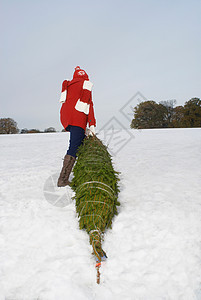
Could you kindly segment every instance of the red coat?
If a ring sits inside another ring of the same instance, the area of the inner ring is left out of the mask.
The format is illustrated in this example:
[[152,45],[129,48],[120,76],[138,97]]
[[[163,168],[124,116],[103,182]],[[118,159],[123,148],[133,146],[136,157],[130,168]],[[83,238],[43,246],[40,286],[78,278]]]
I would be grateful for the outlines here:
[[62,125],[66,129],[68,125],[79,126],[85,130],[88,122],[89,126],[93,125],[96,126],[96,122],[94,114],[93,103],[92,98],[92,94],[91,92],[93,84],[87,79],[87,80],[81,77],[79,78],[74,78],[70,81],[65,80],[62,85],[62,90],[60,102],[64,102],[62,105],[60,112],[60,117]]

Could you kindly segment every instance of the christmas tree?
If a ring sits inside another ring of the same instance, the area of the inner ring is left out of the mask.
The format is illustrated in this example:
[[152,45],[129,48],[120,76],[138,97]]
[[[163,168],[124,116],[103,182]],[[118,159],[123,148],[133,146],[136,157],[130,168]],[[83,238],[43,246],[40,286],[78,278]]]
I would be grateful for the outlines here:
[[118,187],[118,172],[115,172],[112,163],[111,156],[108,151],[106,146],[94,135],[85,138],[82,145],[80,147],[77,155],[78,157],[76,164],[73,171],[74,173],[74,177],[72,181],[71,186],[75,192],[76,208],[77,213],[78,213],[80,229],[85,229],[89,235],[90,244],[93,246],[93,252],[96,257],[96,261],[99,263],[107,257],[105,252],[103,251],[102,246],[103,236],[107,228],[111,228],[113,216],[117,214],[117,206],[120,205],[117,199],[119,190]]

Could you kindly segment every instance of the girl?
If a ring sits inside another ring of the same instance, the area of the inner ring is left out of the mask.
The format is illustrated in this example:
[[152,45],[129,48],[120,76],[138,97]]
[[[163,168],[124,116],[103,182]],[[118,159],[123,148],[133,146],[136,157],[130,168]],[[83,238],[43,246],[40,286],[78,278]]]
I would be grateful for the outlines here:
[[85,136],[85,132],[87,124],[89,124],[89,134],[93,135],[95,132],[96,121],[95,119],[92,98],[92,88],[93,84],[89,80],[87,73],[78,66],[76,66],[72,81],[65,80],[62,85],[62,89],[60,101],[62,104],[60,115],[61,122],[63,126],[66,131],[70,132],[69,148],[64,158],[63,165],[59,178],[57,183],[58,187],[63,187],[70,184],[68,180],[74,164],[76,159],[76,155],[78,148],[81,144]]

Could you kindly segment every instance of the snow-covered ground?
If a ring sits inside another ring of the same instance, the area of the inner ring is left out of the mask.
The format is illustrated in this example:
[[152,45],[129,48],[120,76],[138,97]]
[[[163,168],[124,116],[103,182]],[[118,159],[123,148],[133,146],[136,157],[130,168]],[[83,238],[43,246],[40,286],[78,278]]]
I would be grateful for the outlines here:
[[[113,221],[113,229],[106,232],[103,247],[109,258],[101,268],[101,284],[97,286],[95,264],[86,232],[79,230],[74,202],[71,201],[72,191],[68,188],[56,188],[55,184],[68,143],[68,133],[21,135],[0,135],[0,210],[1,214],[0,227],[0,300],[15,300],[103,300],[197,300],[201,299],[201,129],[168,129],[166,130],[130,130],[134,137],[113,158],[115,169],[121,172],[119,200],[121,204],[118,215]],[[110,140],[110,147],[114,148],[117,139]],[[127,132],[121,131],[120,136],[125,137]]]

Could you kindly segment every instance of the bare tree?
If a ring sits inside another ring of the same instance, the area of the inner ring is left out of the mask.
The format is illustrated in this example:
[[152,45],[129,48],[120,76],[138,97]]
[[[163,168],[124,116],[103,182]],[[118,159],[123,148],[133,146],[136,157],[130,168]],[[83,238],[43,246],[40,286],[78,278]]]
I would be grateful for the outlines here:
[[174,107],[176,103],[176,100],[174,99],[172,100],[167,100],[159,102],[161,104],[166,108],[166,112],[164,118],[165,116],[164,122],[165,120],[165,126],[163,127],[172,127],[169,125],[173,122],[172,121],[174,111]]
[[56,132],[56,131],[54,127],[50,127],[44,130],[45,133],[49,133]]
[[28,133],[28,129],[26,128],[22,128],[24,129],[21,129],[20,133],[23,134],[24,134]]

